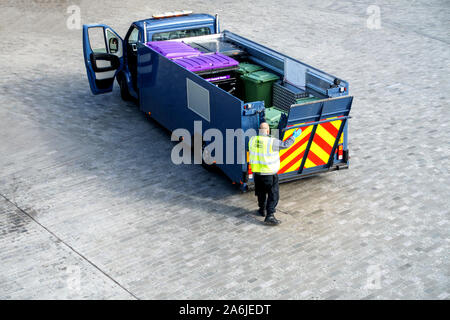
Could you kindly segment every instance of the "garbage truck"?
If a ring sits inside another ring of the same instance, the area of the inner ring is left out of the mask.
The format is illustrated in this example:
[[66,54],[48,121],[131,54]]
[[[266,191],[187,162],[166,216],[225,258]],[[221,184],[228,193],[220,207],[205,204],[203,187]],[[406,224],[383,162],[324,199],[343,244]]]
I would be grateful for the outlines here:
[[[344,80],[229,31],[221,31],[218,15],[196,14],[189,11],[154,14],[151,18],[133,22],[123,39],[109,26],[102,24],[83,25],[83,41],[84,59],[91,91],[94,95],[112,92],[115,79],[119,86],[122,99],[136,101],[140,109],[172,133],[181,128],[191,137],[179,136],[180,141],[195,149],[195,142],[199,142],[203,165],[217,167],[235,184],[245,191],[253,185],[253,174],[248,158],[248,136],[244,136],[244,140],[224,149],[222,156],[228,161],[206,161],[208,147],[213,143],[212,139],[205,139],[204,133],[211,128],[225,135],[229,131],[257,132],[261,122],[266,121],[282,140],[288,139],[296,129],[300,128],[302,132],[291,147],[280,151],[280,168],[278,173],[280,182],[290,181],[333,170],[345,169],[349,167],[348,124],[353,98],[349,93],[349,83]],[[214,158],[216,151],[211,151],[209,158]]]

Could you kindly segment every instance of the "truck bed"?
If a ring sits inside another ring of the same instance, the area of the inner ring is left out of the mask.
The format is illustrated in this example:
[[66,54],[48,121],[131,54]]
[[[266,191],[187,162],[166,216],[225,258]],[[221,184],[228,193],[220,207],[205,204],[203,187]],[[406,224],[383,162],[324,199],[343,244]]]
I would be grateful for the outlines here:
[[[167,41],[174,41],[183,42],[203,52],[219,52],[230,56],[241,57],[260,65],[278,75],[287,82],[297,84],[297,86],[302,87],[315,96],[322,98],[336,97],[343,95],[335,88],[329,88],[337,78],[346,90],[346,94],[348,94],[348,82],[345,81],[311,66],[282,54],[264,46],[242,37],[229,31],[224,31],[218,34],[214,34],[203,36],[178,39]],[[304,79],[297,79],[299,73],[305,73]],[[298,85],[299,80],[304,85]]]
[[231,41],[220,35],[210,35],[208,36],[195,37],[197,39],[188,38],[188,40],[183,42],[187,43],[191,46],[205,53],[210,53],[219,52],[226,55],[230,56],[234,56],[243,54],[246,52],[242,48]]
[[[225,31],[219,34],[171,40],[185,43],[205,53],[219,52],[240,61],[249,61],[262,66],[280,77],[283,81],[302,89],[319,100],[288,106],[287,115],[280,129],[280,139],[286,140],[296,128],[302,128],[302,134],[291,147],[280,152],[281,167],[279,173],[280,181],[290,181],[321,172],[348,167],[347,129],[352,100],[348,95],[348,83],[322,71],[230,32]],[[234,95],[219,88],[193,72],[188,70],[141,43],[138,46],[138,85],[140,93],[140,109],[151,116],[170,131],[183,127],[194,137],[201,137],[207,129],[212,128],[220,130],[225,138],[227,129],[257,130],[264,116],[263,101],[243,101]],[[215,164],[234,182],[239,183],[245,188],[253,179],[251,168],[246,157],[248,139],[241,145],[236,145],[231,155],[223,154],[224,163]],[[228,155],[233,159],[233,163],[224,162]],[[194,121],[201,122],[201,128],[195,127]]]

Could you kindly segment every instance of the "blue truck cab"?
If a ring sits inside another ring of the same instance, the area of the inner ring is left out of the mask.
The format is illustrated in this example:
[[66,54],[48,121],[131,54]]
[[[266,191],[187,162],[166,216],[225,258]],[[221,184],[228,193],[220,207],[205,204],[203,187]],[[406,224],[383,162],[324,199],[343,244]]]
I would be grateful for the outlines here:
[[[187,131],[192,138],[184,142],[193,146],[199,136],[202,152],[212,144],[212,140],[204,139],[203,135],[209,129],[219,130],[225,136],[229,130],[257,130],[266,115],[264,101],[249,101],[231,91],[226,90],[157,51],[151,46],[150,42],[180,42],[202,50],[202,54],[227,54],[241,63],[252,63],[277,76],[280,80],[273,85],[273,99],[274,107],[284,108],[278,127],[280,140],[287,140],[297,128],[302,128],[302,133],[290,148],[280,151],[280,182],[293,180],[323,172],[348,168],[349,163],[348,136],[348,121],[353,99],[349,94],[348,82],[233,33],[228,31],[221,32],[217,15],[197,14],[185,11],[153,15],[150,19],[134,21],[123,39],[109,26],[102,24],[83,25],[83,41],[84,59],[92,94],[102,94],[112,91],[115,79],[119,84],[122,100],[136,100],[140,110],[149,115],[171,132],[181,128]],[[237,143],[232,150],[224,149],[223,161],[206,164],[218,166],[231,181],[245,190],[253,183],[253,175],[248,158],[248,135],[244,140]],[[306,99],[292,100],[292,95],[300,91]]]
[[[207,14],[189,14],[184,11],[165,17],[163,13],[159,19],[157,15],[151,18],[137,21],[132,23],[123,40],[109,25],[95,24],[83,25],[83,34],[84,56],[92,94],[99,94],[112,92],[114,79],[117,79],[123,100],[138,99],[137,80],[137,44],[149,41],[159,41],[206,35],[218,33],[219,26],[217,17]],[[110,71],[106,80],[102,76],[99,80],[95,74],[99,70],[103,72]],[[102,70],[97,67],[100,62],[109,66]],[[94,44],[90,43],[90,39],[94,41],[99,40]]]

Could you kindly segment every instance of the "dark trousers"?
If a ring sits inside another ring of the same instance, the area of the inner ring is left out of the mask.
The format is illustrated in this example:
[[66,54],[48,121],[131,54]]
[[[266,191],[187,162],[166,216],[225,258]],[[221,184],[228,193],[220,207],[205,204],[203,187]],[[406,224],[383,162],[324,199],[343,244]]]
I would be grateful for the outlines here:
[[277,174],[271,175],[261,175],[255,173],[254,176],[255,190],[255,194],[258,198],[258,204],[260,209],[266,208],[267,212],[267,215],[273,215],[276,211],[276,207],[278,203],[279,199],[279,180]]

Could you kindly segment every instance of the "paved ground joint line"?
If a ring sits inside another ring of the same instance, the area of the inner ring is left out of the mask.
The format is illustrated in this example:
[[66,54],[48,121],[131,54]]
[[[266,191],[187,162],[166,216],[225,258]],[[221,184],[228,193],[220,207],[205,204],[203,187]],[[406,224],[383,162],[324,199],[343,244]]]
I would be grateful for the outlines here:
[[71,246],[49,229],[38,221],[15,203],[2,194],[0,192],[0,196],[2,197],[9,203],[15,207],[46,231],[54,237],[73,252],[95,268],[99,271],[105,276],[137,300],[142,300],[126,288],[111,276],[82,254]]

